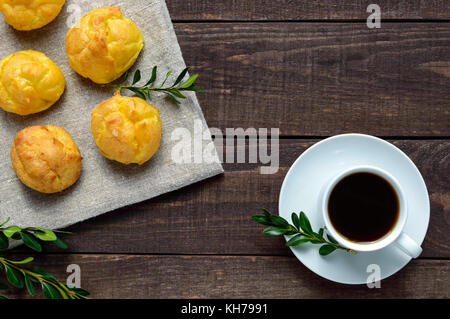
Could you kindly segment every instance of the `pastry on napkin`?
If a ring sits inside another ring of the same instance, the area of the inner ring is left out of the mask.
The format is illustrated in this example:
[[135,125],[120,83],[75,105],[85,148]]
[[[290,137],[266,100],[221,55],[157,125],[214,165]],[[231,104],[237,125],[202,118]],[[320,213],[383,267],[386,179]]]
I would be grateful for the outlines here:
[[[94,107],[114,95],[114,89],[103,87],[83,78],[70,67],[64,47],[67,31],[85,14],[97,8],[120,5],[124,16],[132,19],[143,35],[146,43],[131,71],[139,69],[144,77],[150,77],[153,67],[157,64],[159,78],[163,78],[168,71],[178,74],[186,67],[166,5],[163,0],[137,0],[129,1],[103,0],[93,1],[67,0],[58,18],[45,28],[31,32],[18,32],[0,19],[0,57],[5,57],[14,52],[31,48],[44,53],[62,70],[66,81],[66,89],[59,101],[50,110],[25,117],[6,112],[0,112],[0,149],[5,151],[0,152],[0,221],[11,216],[11,223],[24,226],[35,226],[53,229],[62,228],[122,207],[167,193],[224,172],[214,149],[207,125],[195,93],[189,91],[179,106],[161,94],[153,94],[151,104],[159,109],[159,115],[163,124],[160,146],[156,154],[143,165],[124,165],[105,158],[99,151],[90,131],[91,113]],[[76,183],[64,191],[54,194],[43,194],[29,188],[20,181],[11,166],[9,150],[17,132],[29,126],[52,124],[67,130],[79,149],[83,157],[82,173]],[[209,160],[197,163],[192,146],[193,141],[209,154]],[[175,149],[187,149],[187,155],[182,162],[178,161]],[[187,135],[185,139],[175,138],[180,131]],[[192,66],[197,65],[196,57],[191,57]],[[202,83],[203,88],[208,89],[208,83]],[[167,83],[175,81],[172,76]],[[150,209],[147,217],[152,218]]]
[[3,14],[6,22],[18,31],[28,31],[40,28],[48,24],[56,18],[60,12],[66,0],[0,0],[0,10]]

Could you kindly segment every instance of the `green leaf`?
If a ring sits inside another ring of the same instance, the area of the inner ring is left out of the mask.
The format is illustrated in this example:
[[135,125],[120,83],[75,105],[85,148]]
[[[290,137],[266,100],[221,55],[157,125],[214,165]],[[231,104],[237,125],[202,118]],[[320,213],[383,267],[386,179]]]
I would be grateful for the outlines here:
[[49,273],[45,270],[41,268],[36,267],[32,267],[30,270],[33,272],[38,274],[42,276],[46,279],[54,281],[58,281],[57,280],[53,275]]
[[32,257],[28,257],[20,261],[15,261],[9,260],[10,263],[15,264],[26,264],[31,262],[35,259]]
[[277,215],[272,215],[271,214],[270,219],[275,226],[277,226],[287,228],[289,225],[289,223],[283,218]]
[[181,89],[187,91],[202,92],[206,92],[208,91],[203,89],[196,87],[198,86],[192,85],[191,86],[187,88],[186,88]]
[[323,256],[329,255],[331,253],[337,249],[333,246],[329,245],[324,245],[320,247],[319,252],[320,255]]
[[5,264],[6,276],[8,280],[11,284],[12,285],[17,288],[23,288],[24,286],[24,279],[23,274],[19,271]]
[[13,239],[16,240],[21,240],[20,232],[18,232],[16,233],[10,237]]
[[185,96],[177,89],[171,89],[168,91],[177,97],[182,98],[186,98],[186,96]]
[[68,246],[62,239],[58,238],[54,241],[54,243],[55,245],[63,249],[67,249],[68,247]]
[[264,215],[269,219],[270,219],[271,213],[266,209],[262,209]]
[[188,71],[189,68],[185,68],[180,74],[174,83],[173,86],[175,86],[181,82],[186,75]]
[[263,234],[271,236],[276,236],[286,234],[288,231],[288,229],[281,228],[272,226],[263,230]]
[[263,225],[270,226],[272,225],[272,223],[266,216],[262,215],[254,215],[253,214],[252,219],[258,223]]
[[312,234],[312,228],[310,223],[305,213],[304,212],[300,212],[300,226],[301,228],[305,233]]
[[318,234],[321,239],[325,239],[323,237],[324,232],[324,228],[320,228],[319,231],[319,233]]
[[10,221],[10,217],[8,217],[7,220],[0,224],[0,227],[4,226],[6,224]]
[[0,250],[6,250],[9,246],[9,242],[7,237],[1,232],[0,233]]
[[147,86],[151,84],[156,81],[157,75],[157,66],[154,66],[152,70],[152,74],[150,79],[149,80],[144,86]]
[[125,88],[133,92],[134,94],[135,92],[135,95],[144,100],[146,100],[146,98],[144,94],[145,93],[142,93],[138,88],[130,87]]
[[82,296],[86,296],[90,295],[90,292],[86,290],[81,288],[76,288],[76,287],[74,288],[68,288],[72,291],[73,291]]
[[38,240],[32,235],[28,233],[24,232],[20,232],[20,235],[25,245],[34,250],[38,252],[42,252],[42,247]]
[[55,287],[50,284],[46,282],[42,282],[41,284],[44,297],[48,299],[60,299],[61,296],[59,292]]
[[30,280],[35,283],[40,283],[40,281],[35,277],[29,276]]
[[291,216],[291,219],[295,227],[297,227],[297,229],[300,229],[300,222],[299,218],[297,214],[293,212]]
[[22,230],[23,229],[17,226],[10,226],[2,230],[3,234],[8,238],[11,238],[13,235]]
[[165,94],[177,104],[181,104],[181,102],[177,100],[175,96],[174,97],[171,93],[167,92],[164,92]]
[[137,69],[134,74],[132,85],[133,85],[140,81],[141,79],[141,73],[139,69]]
[[329,241],[335,244],[339,244],[331,235],[327,234],[327,237]]
[[9,289],[8,285],[2,282],[0,282],[0,290],[8,290]]
[[25,285],[27,289],[31,296],[35,296],[35,288],[31,280],[29,275],[25,274]]
[[9,299],[5,296],[0,294],[0,299]]
[[296,246],[302,243],[308,242],[310,240],[307,238],[303,237],[303,235],[299,234],[296,235],[289,239],[286,243],[287,246]]
[[188,88],[192,85],[193,85],[197,78],[198,78],[199,74],[195,74],[193,75],[185,82],[179,87],[182,88]]
[[[119,82],[122,83],[126,81],[128,79],[129,71],[126,71],[123,76]],[[113,86],[112,84],[111,86]]]
[[51,230],[38,227],[33,227],[31,228],[27,228],[27,230],[29,230],[33,231],[34,235],[38,238],[43,241],[55,241],[57,238],[56,234]]
[[165,84],[168,79],[168,78],[171,74],[173,72],[169,71],[168,71],[166,75],[165,79],[161,84],[156,87],[158,89],[162,88],[164,84]]

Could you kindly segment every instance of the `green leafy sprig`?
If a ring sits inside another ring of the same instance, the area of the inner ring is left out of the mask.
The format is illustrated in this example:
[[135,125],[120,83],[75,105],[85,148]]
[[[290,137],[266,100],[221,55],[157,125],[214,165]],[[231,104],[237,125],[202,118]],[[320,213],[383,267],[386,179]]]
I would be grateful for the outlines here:
[[304,212],[300,212],[300,214],[292,213],[291,217],[293,225],[280,216],[272,214],[267,210],[263,209],[263,215],[255,215],[251,218],[258,223],[269,227],[263,230],[263,234],[271,236],[286,235],[293,235],[286,243],[287,246],[297,246],[303,243],[322,244],[319,250],[319,254],[323,256],[328,255],[338,249],[347,251],[347,252],[355,254],[355,251],[342,246],[329,234],[325,233],[326,227],[320,228],[318,232],[314,232],[312,228],[309,220]]
[[[133,80],[131,85],[115,84],[107,84],[107,86],[120,89],[126,89],[134,93],[139,97],[145,100],[147,99],[151,102],[151,92],[160,92],[165,94],[177,104],[182,104],[177,98],[183,99],[187,97],[182,92],[184,91],[205,92],[205,90],[199,88],[194,84],[198,77],[198,74],[194,74],[185,81],[183,82],[189,68],[185,68],[177,77],[174,83],[170,86],[163,87],[172,73],[172,71],[167,72],[164,80],[159,85],[155,85],[157,77],[157,66],[154,65],[150,79],[142,85],[135,85],[142,80],[141,72],[138,68],[133,75]],[[128,79],[128,71],[122,79],[122,83]]]
[[53,230],[46,229],[38,227],[27,227],[23,228],[18,226],[12,225],[14,226],[3,227],[9,222],[10,218],[9,218],[0,225],[0,252],[8,249],[9,245],[9,239],[11,238],[15,240],[22,240],[26,246],[38,252],[42,252],[42,247],[41,242],[52,242],[60,248],[67,249],[67,244],[60,238],[55,233],[63,233],[70,234],[70,233],[61,231]]
[[[55,234],[60,233],[71,234],[68,232],[46,229],[38,227],[24,227],[14,226],[3,227],[10,221],[9,217],[6,221],[0,224],[0,270],[5,270],[6,279],[13,287],[20,288],[26,288],[31,295],[35,296],[36,291],[35,284],[40,285],[45,298],[50,299],[87,299],[89,292],[81,288],[71,288],[57,280],[55,276],[40,268],[34,267],[30,268],[21,266],[30,263],[35,259],[32,257],[28,257],[22,260],[16,261],[6,258],[5,254],[9,246],[9,239],[22,240],[26,246],[36,251],[41,252],[42,248],[41,242],[52,242],[63,249],[67,249],[67,244]],[[0,290],[7,290],[10,286],[0,281]],[[6,296],[0,294],[0,299],[6,299]]]
[[[24,268],[19,265],[27,264],[33,261],[33,256],[20,261],[14,261],[7,259],[4,257],[0,257],[0,267],[5,271],[8,282],[13,286],[17,288],[26,288],[31,296],[35,296],[36,291],[35,284],[40,284],[44,297],[48,299],[87,299],[89,292],[81,288],[70,288],[66,285],[58,281],[54,276],[43,269],[34,267],[32,268]],[[0,289],[6,289],[9,287],[5,284],[0,282]],[[5,299],[6,297],[0,294],[0,298]]]

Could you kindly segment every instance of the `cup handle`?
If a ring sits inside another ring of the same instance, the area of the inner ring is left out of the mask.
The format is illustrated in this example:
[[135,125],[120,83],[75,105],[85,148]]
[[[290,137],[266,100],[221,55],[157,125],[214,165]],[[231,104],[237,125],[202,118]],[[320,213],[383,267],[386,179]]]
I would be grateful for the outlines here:
[[419,244],[416,243],[411,237],[406,234],[402,232],[398,238],[395,243],[398,248],[399,248],[408,255],[413,258],[417,258],[422,252],[422,249]]

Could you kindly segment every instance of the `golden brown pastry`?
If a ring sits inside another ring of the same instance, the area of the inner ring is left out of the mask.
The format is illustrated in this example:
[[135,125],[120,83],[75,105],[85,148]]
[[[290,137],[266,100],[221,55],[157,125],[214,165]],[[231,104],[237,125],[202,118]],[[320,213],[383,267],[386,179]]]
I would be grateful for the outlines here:
[[60,97],[64,91],[65,85],[65,79],[60,69],[43,53],[31,50],[14,53],[0,60],[0,107],[6,111],[22,115],[26,115],[40,112],[47,109],[55,103]]
[[46,126],[39,125],[26,128],[18,132],[15,137],[11,149],[11,159],[13,168],[19,178],[24,184],[33,189],[43,193],[54,193],[59,192],[73,185],[78,179],[80,175],[82,158],[80,154],[79,150],[69,134],[62,128],[50,125]]
[[66,0],[0,0],[0,10],[4,15],[5,21],[17,30],[26,31],[40,28],[46,25],[55,19],[60,12]]
[[117,161],[125,164],[136,163],[140,165],[149,160],[157,151],[159,147],[161,138],[161,122],[158,109],[154,107],[141,98],[133,97],[122,97],[118,90],[114,97],[103,102],[94,108],[91,114],[91,128],[95,142],[104,156],[109,159]]
[[69,30],[66,37],[66,51],[71,67],[82,76],[88,78],[97,83],[102,84],[109,83],[117,79],[129,69],[135,62],[144,44],[143,36],[137,26],[129,19],[123,17],[120,7],[105,7],[91,11],[82,17],[80,21]]

